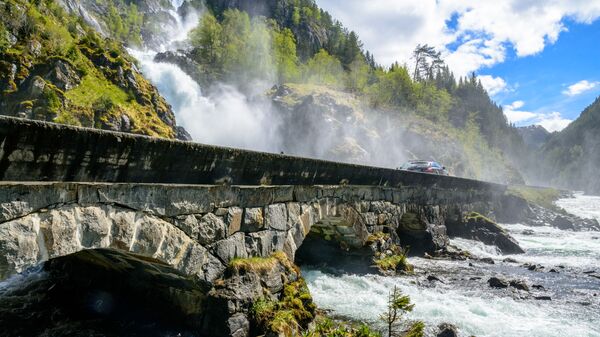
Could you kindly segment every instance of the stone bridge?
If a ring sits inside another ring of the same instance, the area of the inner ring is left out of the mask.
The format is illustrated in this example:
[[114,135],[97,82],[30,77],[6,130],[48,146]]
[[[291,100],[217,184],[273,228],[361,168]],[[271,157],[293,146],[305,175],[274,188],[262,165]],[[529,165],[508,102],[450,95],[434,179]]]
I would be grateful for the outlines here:
[[442,248],[447,244],[446,223],[459,223],[463,213],[474,210],[487,213],[505,192],[505,186],[460,178],[439,176],[247,151],[96,130],[63,126],[0,116],[0,280],[43,261],[87,249],[110,248],[131,252],[162,261],[187,274],[211,282],[220,277],[231,259],[255,256],[267,256],[276,251],[284,251],[291,259],[312,229],[348,248],[360,248],[371,234],[384,231],[399,236],[401,242],[421,246],[426,251]]

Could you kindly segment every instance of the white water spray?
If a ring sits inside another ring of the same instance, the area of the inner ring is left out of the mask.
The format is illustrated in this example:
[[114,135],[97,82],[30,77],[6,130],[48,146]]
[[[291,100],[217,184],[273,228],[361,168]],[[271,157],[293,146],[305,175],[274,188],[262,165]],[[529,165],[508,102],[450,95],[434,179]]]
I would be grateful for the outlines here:
[[140,62],[142,72],[158,89],[161,94],[172,107],[178,124],[186,129],[191,135],[194,141],[215,145],[227,146],[272,152],[279,152],[279,145],[275,133],[278,123],[270,114],[270,106],[258,103],[251,103],[248,97],[232,86],[217,84],[208,93],[193,79],[175,64],[154,62],[154,56],[160,51],[172,50],[182,44],[187,38],[190,31],[197,26],[201,12],[189,12],[185,17],[181,16],[178,10],[185,0],[171,0],[174,9],[169,11],[176,24],[165,28],[165,37],[167,42],[157,50],[130,50],[131,54]]

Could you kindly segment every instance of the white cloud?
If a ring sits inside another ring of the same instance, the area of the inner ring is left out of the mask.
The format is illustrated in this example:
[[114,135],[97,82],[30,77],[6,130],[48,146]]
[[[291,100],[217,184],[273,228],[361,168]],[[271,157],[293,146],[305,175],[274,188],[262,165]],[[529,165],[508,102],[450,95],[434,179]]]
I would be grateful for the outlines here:
[[547,130],[551,132],[560,131],[568,126],[573,120],[563,118],[559,112],[554,112],[547,115],[541,115],[538,120],[535,124],[543,126]]
[[562,93],[568,96],[575,96],[590,90],[594,89],[600,82],[590,82],[586,80],[583,80],[571,85]]
[[516,101],[511,104],[507,105],[506,104],[503,108],[504,113],[510,123],[518,123],[522,122],[529,121],[539,116],[539,115],[533,112],[528,111],[518,110],[524,106],[524,101]]
[[[567,18],[579,23],[590,23],[600,17],[600,0],[500,0],[494,1],[464,0],[317,0],[318,4],[349,28],[358,32],[367,49],[373,52],[378,62],[388,65],[395,61],[408,62],[416,44],[429,44],[441,50],[452,70],[459,76],[463,76],[473,71],[505,61],[507,48],[513,48],[519,57],[531,55],[541,52],[548,44],[554,43],[565,29],[563,21]],[[451,19],[456,24],[451,27],[447,24]]]
[[478,77],[482,84],[482,85],[491,96],[493,96],[499,93],[503,92],[507,90],[507,84],[503,78],[499,77],[494,77],[490,75],[480,75]]
[[573,121],[569,119],[563,118],[559,112],[545,113],[538,113],[529,111],[521,110],[520,109],[525,106],[525,102],[520,100],[519,100],[503,107],[504,113],[510,123],[514,123],[520,126],[534,124],[543,126],[547,130],[551,132],[562,130]]

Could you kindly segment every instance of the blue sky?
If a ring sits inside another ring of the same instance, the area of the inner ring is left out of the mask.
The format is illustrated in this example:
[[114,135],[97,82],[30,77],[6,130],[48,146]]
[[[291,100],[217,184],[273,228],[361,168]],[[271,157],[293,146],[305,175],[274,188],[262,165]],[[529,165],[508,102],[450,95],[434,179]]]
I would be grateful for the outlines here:
[[317,0],[317,4],[328,11],[348,28],[357,32],[367,49],[373,52],[378,62],[387,65],[395,61],[410,63],[411,52],[417,44],[427,43],[442,51],[446,61],[456,74],[465,75],[474,71],[480,78],[494,100],[502,106],[508,119],[518,125],[540,124],[551,131],[557,131],[567,126],[588,105],[600,94],[600,45],[600,0],[503,0],[491,1],[457,0]]

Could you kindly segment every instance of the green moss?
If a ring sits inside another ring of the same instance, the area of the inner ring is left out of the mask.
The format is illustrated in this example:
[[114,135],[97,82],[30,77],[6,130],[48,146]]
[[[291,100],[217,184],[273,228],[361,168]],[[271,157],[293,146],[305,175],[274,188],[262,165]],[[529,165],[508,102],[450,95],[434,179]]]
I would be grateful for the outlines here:
[[124,105],[128,104],[129,97],[122,89],[103,78],[95,74],[89,74],[84,76],[79,86],[67,92],[66,97],[74,104],[84,107],[92,107],[92,105],[100,99],[110,100],[114,105]]
[[384,271],[399,271],[412,272],[414,269],[412,265],[408,261],[406,255],[402,254],[394,254],[394,255],[383,257],[385,258],[378,259],[374,261],[378,268]]
[[481,221],[496,224],[496,222],[489,218],[479,213],[475,212],[470,212],[465,217],[468,222],[468,220]]
[[289,283],[285,285],[280,301],[274,301],[267,299],[260,299],[255,302],[252,307],[251,312],[253,320],[259,329],[264,333],[269,332],[282,333],[287,336],[298,335],[300,331],[307,328],[310,323],[314,320],[316,308],[304,279],[300,278],[298,280]]

